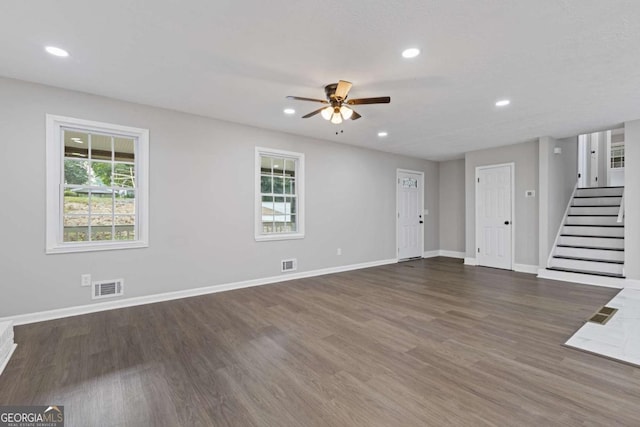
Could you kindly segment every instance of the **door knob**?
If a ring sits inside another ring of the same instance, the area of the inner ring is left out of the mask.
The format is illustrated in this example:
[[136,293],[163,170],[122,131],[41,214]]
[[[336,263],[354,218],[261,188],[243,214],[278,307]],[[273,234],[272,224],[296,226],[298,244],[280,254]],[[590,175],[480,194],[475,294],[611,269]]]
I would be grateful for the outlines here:
[[421,220],[420,219],[419,223],[422,224],[425,222]]
[[508,220],[504,222],[505,225],[509,225],[510,224],[510,220],[509,222]]

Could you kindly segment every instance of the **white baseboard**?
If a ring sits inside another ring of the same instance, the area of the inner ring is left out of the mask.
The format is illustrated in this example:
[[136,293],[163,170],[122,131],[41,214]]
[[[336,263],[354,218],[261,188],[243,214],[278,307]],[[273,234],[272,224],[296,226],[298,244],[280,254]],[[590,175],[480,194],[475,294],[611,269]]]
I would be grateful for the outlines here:
[[600,276],[594,276],[586,274],[573,273],[569,272],[557,271],[539,268],[537,277],[540,278],[567,282],[612,288],[621,289],[625,288],[640,289],[640,281],[634,280]]
[[438,250],[433,250],[431,251],[425,251],[423,254],[423,258],[429,258],[436,257],[440,256],[440,251]]
[[423,257],[424,258],[429,258],[441,256],[446,257],[462,259],[464,258],[465,254],[464,252],[461,252],[445,250],[439,249],[441,250],[436,250],[428,251],[424,252]]
[[467,265],[473,266],[477,266],[477,259],[474,257],[464,257],[464,264]]
[[526,273],[531,274],[538,274],[538,268],[540,268],[536,265],[517,264],[513,264],[513,271]]
[[349,265],[333,267],[297,273],[291,273],[270,277],[190,289],[112,301],[52,310],[1,318],[0,321],[13,321],[14,325],[20,325],[91,313],[153,303],[190,297],[244,288],[288,281],[298,279],[342,272],[378,266],[397,263],[397,259],[382,260]]
[[442,248],[439,252],[439,255],[445,257],[455,258],[460,259],[464,259],[465,257],[465,252],[452,251],[448,250],[442,250]]
[[7,355],[4,360],[0,360],[0,375],[1,375],[8,364],[10,359],[14,352],[17,347],[17,344],[13,344],[11,348],[11,349]]

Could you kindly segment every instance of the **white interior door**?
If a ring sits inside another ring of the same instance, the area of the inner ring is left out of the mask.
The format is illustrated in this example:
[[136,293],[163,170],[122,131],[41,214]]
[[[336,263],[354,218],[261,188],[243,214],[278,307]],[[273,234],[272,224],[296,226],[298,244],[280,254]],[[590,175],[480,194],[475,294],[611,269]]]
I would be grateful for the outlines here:
[[588,171],[589,170],[588,163],[589,154],[590,150],[590,146],[588,138],[588,135],[579,135],[578,148],[578,188],[584,188],[589,186]]
[[398,171],[397,178],[397,224],[398,260],[422,257],[423,255],[423,175],[419,173],[408,172],[404,171]]
[[512,270],[512,165],[482,167],[476,169],[477,182],[476,201],[476,219],[477,261],[478,265]]
[[590,157],[589,174],[589,187],[599,187],[598,178],[598,174],[599,166],[598,162],[599,158],[599,135],[596,133],[590,135]]

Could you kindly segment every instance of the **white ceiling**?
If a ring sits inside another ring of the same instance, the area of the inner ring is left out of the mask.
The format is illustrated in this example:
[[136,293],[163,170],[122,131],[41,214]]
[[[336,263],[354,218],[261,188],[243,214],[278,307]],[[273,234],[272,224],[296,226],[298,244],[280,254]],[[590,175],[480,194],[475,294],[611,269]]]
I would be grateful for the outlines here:
[[[326,0],[322,1],[134,0],[89,1],[85,0],[5,0],[0,3],[0,75],[291,133],[436,160],[458,157],[466,151],[527,141],[540,136],[564,137],[615,126],[622,122],[640,118],[640,0]],[[355,108],[364,118],[337,126],[316,117],[304,120],[299,117],[320,107],[315,103],[285,100],[286,95],[323,98],[323,86],[341,79],[355,83],[349,97],[392,96],[390,105],[366,105]],[[44,53],[44,45],[55,45],[69,50],[71,57],[63,60]],[[404,48],[416,46],[423,51],[419,57],[408,61],[399,55]],[[496,99],[511,98],[511,106],[500,109],[494,106]],[[294,117],[281,113],[286,106],[297,109]],[[390,132],[386,139],[376,137],[379,129]]]

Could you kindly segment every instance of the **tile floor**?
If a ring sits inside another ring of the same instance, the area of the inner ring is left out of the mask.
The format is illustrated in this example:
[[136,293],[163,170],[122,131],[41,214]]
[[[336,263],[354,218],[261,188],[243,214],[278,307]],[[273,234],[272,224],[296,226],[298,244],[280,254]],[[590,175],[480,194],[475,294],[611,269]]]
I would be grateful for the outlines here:
[[605,325],[588,322],[583,326],[567,341],[565,345],[640,366],[640,290],[632,289],[624,289],[605,305],[619,309]]

